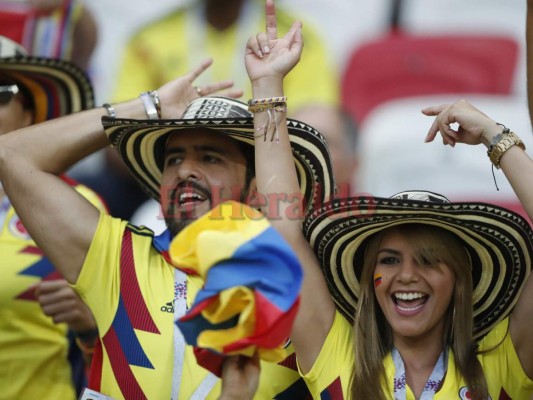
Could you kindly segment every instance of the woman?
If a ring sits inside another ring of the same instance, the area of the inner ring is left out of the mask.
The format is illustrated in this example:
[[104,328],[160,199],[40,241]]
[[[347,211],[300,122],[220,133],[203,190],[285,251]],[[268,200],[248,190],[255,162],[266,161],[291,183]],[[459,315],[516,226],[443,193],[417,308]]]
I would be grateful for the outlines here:
[[[297,64],[302,47],[301,25],[296,23],[288,34],[278,39],[273,1],[267,1],[267,30],[250,39],[247,46],[246,67],[253,87],[256,134],[256,174],[258,191],[267,197],[276,193],[280,208],[272,223],[292,245],[305,269],[301,307],[291,337],[298,358],[299,368],[315,398],[399,399],[454,398],[529,398],[533,392],[533,351],[529,343],[533,328],[528,322],[533,314],[533,281],[528,279],[533,251],[532,231],[526,221],[506,210],[480,204],[448,204],[443,196],[424,193],[422,199],[412,200],[406,192],[398,200],[355,198],[326,204],[305,220],[305,232],[319,258],[320,264],[301,231],[301,212],[303,205],[289,195],[298,189],[284,122],[283,77]],[[533,217],[533,191],[528,184],[528,171],[533,171],[533,162],[520,147],[520,143],[499,125],[465,102],[425,109],[424,114],[437,117],[426,139],[431,142],[440,131],[445,144],[484,144],[489,147],[492,161],[503,169],[528,213]],[[356,298],[363,303],[354,316]],[[450,129],[452,122],[460,125],[458,132]],[[355,320],[355,333],[346,318]],[[346,233],[340,243],[338,232]],[[326,282],[319,267],[325,271]],[[358,274],[363,262],[362,276]]]
[[[530,370],[531,359],[523,333],[528,331],[521,323],[531,312],[528,305],[532,282],[525,282],[531,268],[530,255],[533,251],[531,229],[525,220],[504,209],[480,203],[450,203],[442,196],[427,192],[403,192],[390,199],[372,199],[356,198],[327,204],[327,214],[318,210],[305,220],[305,232],[317,254],[339,310],[318,357],[306,378],[313,393],[331,390],[330,385],[338,378],[346,397],[359,398],[457,398],[456,392],[462,398],[529,398],[533,388]],[[332,372],[323,370],[325,363],[334,363],[340,367]]]

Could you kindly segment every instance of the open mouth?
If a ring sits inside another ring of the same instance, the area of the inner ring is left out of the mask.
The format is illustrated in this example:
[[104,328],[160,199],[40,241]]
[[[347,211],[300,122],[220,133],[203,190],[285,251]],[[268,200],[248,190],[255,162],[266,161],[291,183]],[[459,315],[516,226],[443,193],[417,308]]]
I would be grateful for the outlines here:
[[190,183],[181,184],[176,188],[172,196],[174,204],[181,208],[191,208],[196,206],[210,199],[210,194],[208,190],[202,187],[198,183]]
[[391,296],[393,301],[400,310],[406,312],[415,311],[421,308],[428,300],[429,296],[423,293],[419,292],[396,292]]
[[192,193],[188,192],[189,193],[181,193],[178,198],[178,204],[180,207],[183,206],[192,205],[203,202],[207,200],[204,196],[201,195],[196,193]]

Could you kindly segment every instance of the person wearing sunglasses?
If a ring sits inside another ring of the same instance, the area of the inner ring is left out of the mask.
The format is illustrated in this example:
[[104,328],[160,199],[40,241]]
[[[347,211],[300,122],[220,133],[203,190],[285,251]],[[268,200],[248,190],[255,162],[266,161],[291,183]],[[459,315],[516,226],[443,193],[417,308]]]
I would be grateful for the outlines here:
[[[96,346],[97,340],[96,324],[90,310],[56,270],[30,236],[12,206],[0,181],[0,290],[0,375],[1,399],[74,399],[86,383],[86,364],[83,356],[88,359]],[[93,92],[89,80],[80,69],[65,61],[26,56],[23,48],[16,43],[0,36],[0,135],[17,135],[18,129],[82,110],[93,106]],[[65,177],[64,181],[70,185],[102,211],[106,211],[105,205],[94,192]]]
[[23,126],[27,126],[31,124],[33,119],[33,114],[31,101],[29,97],[23,93],[23,89],[12,80],[0,79],[0,134],[9,132]]

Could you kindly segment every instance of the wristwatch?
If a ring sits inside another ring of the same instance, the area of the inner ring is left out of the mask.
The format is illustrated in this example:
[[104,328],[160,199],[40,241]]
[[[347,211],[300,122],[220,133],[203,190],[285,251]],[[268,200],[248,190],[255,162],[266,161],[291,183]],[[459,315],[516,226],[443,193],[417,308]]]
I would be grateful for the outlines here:
[[516,145],[525,150],[525,145],[517,135],[513,132],[508,130],[504,130],[504,132],[495,136],[492,143],[487,152],[490,159],[494,166],[498,169],[500,168],[499,166],[500,160],[503,154],[510,148],[515,145]]

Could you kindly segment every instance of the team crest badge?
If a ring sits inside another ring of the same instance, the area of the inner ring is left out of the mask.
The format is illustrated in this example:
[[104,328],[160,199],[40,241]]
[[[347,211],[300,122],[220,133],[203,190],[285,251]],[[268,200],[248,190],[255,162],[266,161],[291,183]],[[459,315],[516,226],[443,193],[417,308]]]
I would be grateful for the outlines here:
[[[462,400],[470,400],[472,399],[472,395],[471,395],[469,390],[468,387],[461,387],[459,391],[459,398]],[[493,399],[489,396],[488,400],[492,400]]]
[[9,222],[9,231],[15,236],[23,240],[31,240],[31,238],[28,232],[22,223],[17,215],[14,215]]

